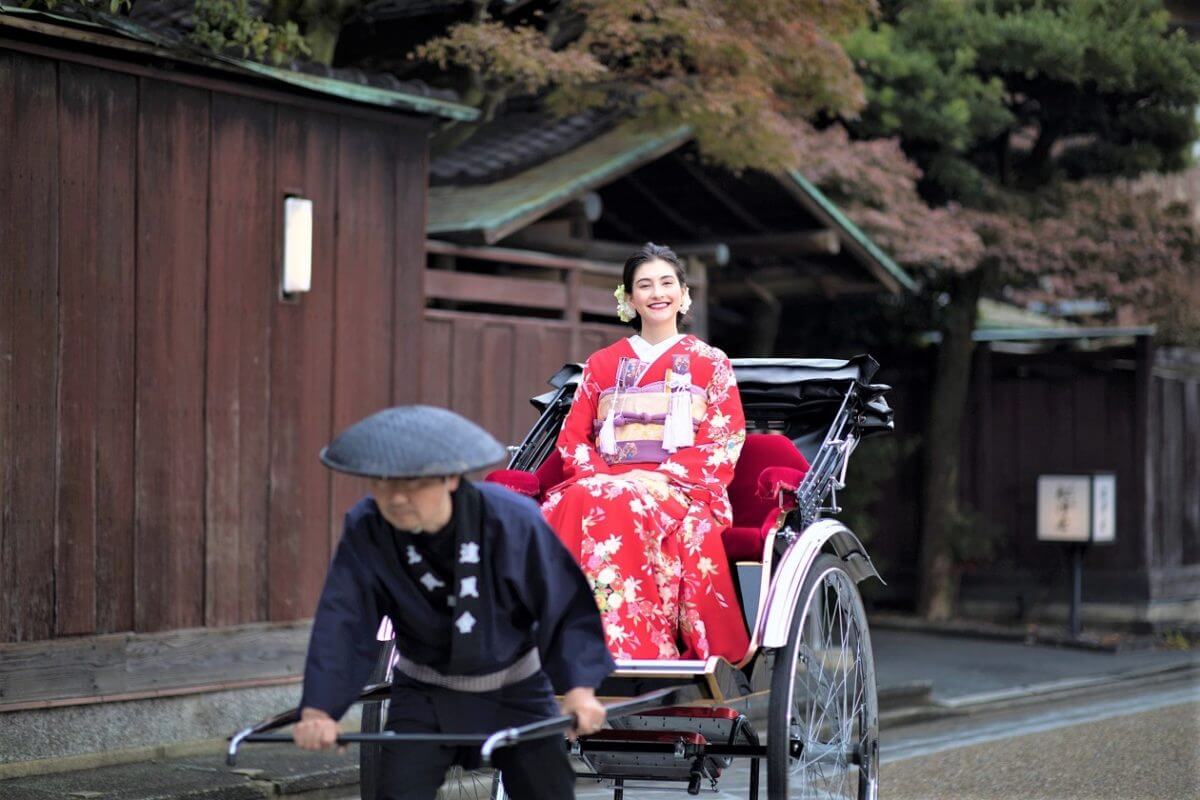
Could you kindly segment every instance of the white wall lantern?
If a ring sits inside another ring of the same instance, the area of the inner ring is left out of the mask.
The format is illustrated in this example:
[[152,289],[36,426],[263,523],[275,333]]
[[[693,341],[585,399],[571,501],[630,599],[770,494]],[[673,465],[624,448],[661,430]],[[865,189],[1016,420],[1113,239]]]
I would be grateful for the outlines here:
[[287,197],[284,204],[282,293],[285,298],[311,290],[313,219],[313,204],[311,200],[298,197]]

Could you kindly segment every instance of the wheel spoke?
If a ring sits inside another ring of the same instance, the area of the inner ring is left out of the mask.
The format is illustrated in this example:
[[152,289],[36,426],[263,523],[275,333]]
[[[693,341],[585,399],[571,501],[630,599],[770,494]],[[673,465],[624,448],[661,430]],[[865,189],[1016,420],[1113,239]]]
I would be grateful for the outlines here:
[[466,770],[456,766],[447,773],[447,777],[437,796],[438,800],[488,800],[492,795],[493,773],[489,770]]

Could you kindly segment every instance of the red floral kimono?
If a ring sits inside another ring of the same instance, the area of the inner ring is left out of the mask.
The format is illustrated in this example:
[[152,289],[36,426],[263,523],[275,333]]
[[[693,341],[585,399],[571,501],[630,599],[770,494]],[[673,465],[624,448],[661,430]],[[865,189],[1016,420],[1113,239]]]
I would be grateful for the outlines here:
[[[616,658],[659,659],[723,657],[735,663],[743,657],[749,643],[720,534],[732,521],[727,491],[745,436],[744,418],[732,368],[724,353],[687,334],[653,348],[637,336],[622,340],[593,354],[586,363],[577,393],[557,442],[567,480],[549,491],[542,512],[579,562],[593,589],[605,625],[608,647]],[[634,470],[654,471],[668,478],[664,481],[623,476]]]

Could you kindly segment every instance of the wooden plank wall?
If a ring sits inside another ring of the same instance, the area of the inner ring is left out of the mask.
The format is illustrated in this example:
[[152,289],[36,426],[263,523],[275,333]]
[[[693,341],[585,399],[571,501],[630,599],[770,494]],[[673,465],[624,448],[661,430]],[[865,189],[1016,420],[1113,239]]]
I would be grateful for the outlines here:
[[[205,609],[205,574],[198,565],[205,562],[205,391],[205,330],[209,135],[209,93],[155,81],[140,81],[136,200],[136,300],[135,385],[130,395],[136,409],[135,468],[135,630],[152,631],[203,625]],[[62,264],[64,272],[75,265]]]
[[[329,525],[335,513],[330,500],[331,475],[314,457],[327,442],[332,424],[333,325],[336,252],[336,224],[333,215],[318,213],[314,219],[312,292],[298,302],[277,302],[272,305],[270,367],[271,381],[270,494],[268,520],[268,578],[274,584],[268,600],[269,619],[293,619],[310,615],[324,579],[326,561],[311,555],[329,553]],[[337,151],[339,119],[326,114],[280,107],[276,119],[276,197],[291,195],[313,199],[314,209],[333,208],[337,198],[337,162],[328,155]],[[281,259],[282,220],[273,221],[276,237],[275,262]]]
[[[55,561],[57,406],[59,304],[58,300],[59,188],[57,143],[59,130],[56,70],[53,63],[0,53],[0,177],[0,252],[6,260],[0,272],[0,368],[3,372],[0,394],[4,401],[1,435],[0,492],[3,504],[0,541],[0,628],[8,638],[38,639],[51,637],[55,629],[54,565]],[[41,220],[42,224],[26,225],[28,219]]]
[[1144,568],[1136,491],[1141,475],[1136,459],[1134,413],[1135,371],[1113,368],[1113,356],[1064,352],[1037,356],[990,354],[992,380],[985,380],[972,399],[974,410],[979,408],[980,392],[988,392],[991,415],[975,414],[976,426],[967,444],[968,458],[963,464],[974,480],[965,488],[968,500],[1001,532],[995,557],[1000,563],[1057,567],[1062,558],[1061,547],[1036,541],[1036,481],[1039,474],[1111,471],[1117,474],[1117,541],[1114,546],[1091,548],[1085,565],[1094,569],[1127,570]]
[[579,325],[579,346],[571,351],[571,325],[566,322],[429,309],[425,312],[424,347],[420,373],[421,402],[449,407],[479,423],[505,444],[518,444],[537,418],[529,399],[550,390],[546,382],[564,363],[583,360],[592,352],[628,334],[628,329],[618,325],[587,324]]
[[[137,134],[137,82],[132,77],[61,64],[60,69],[60,119],[65,129],[77,131],[80,135],[59,137],[62,207],[74,211],[61,217],[61,264],[75,264],[78,268],[60,271],[60,296],[63,309],[59,356],[61,364],[58,499],[60,535],[55,573],[73,577],[57,585],[57,635],[131,629],[134,621],[134,490],[133,481],[135,409],[127,400],[128,389],[134,384],[135,344],[135,192],[111,192],[107,187],[132,187],[135,183]],[[97,140],[106,142],[106,154],[93,145]]]
[[[420,350],[426,169],[425,122],[313,109],[299,99],[276,102],[226,92],[0,49],[0,510],[0,644],[65,636],[285,621],[311,616],[342,513],[361,488],[332,485],[316,454],[338,427],[397,400],[414,399]],[[311,198],[315,211],[313,291],[295,301],[278,295],[282,199],[292,194]]]

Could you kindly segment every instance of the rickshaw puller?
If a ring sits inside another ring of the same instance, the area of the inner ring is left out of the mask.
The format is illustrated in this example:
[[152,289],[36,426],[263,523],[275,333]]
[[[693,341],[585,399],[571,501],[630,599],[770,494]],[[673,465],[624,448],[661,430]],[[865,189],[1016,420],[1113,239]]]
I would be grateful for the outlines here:
[[[337,471],[370,478],[371,494],[351,508],[316,611],[306,664],[300,721],[293,730],[296,743],[311,750],[336,745],[337,721],[354,702],[369,677],[377,655],[376,630],[384,614],[392,620],[398,649],[386,728],[398,732],[485,734],[559,715],[555,691],[564,695],[561,712],[577,716],[576,734],[596,732],[606,716],[593,691],[615,666],[608,652],[599,615],[586,579],[531,501],[497,485],[471,483],[461,476],[504,459],[505,449],[481,428],[451,411],[427,406],[404,406],[381,411],[344,430],[321,454],[322,463]],[[384,800],[432,800],[449,766],[476,767],[479,747],[450,747],[418,742],[385,745],[379,782]],[[573,797],[574,779],[562,737],[547,737],[496,750],[493,758],[510,796],[517,800]]]

